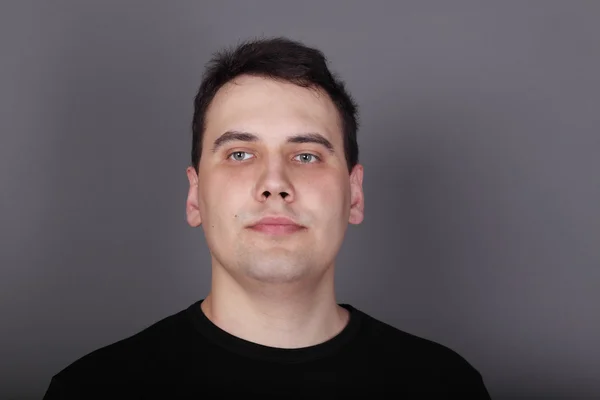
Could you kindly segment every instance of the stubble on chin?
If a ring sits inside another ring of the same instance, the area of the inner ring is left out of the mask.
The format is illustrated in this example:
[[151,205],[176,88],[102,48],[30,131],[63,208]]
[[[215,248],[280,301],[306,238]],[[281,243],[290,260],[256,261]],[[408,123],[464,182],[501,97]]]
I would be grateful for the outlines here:
[[290,284],[301,281],[311,274],[310,263],[306,256],[305,252],[299,251],[294,253],[278,251],[277,250],[271,251],[258,249],[254,249],[255,253],[250,255],[248,251],[244,251],[237,260],[236,265],[237,272],[249,279],[254,281],[271,284]]

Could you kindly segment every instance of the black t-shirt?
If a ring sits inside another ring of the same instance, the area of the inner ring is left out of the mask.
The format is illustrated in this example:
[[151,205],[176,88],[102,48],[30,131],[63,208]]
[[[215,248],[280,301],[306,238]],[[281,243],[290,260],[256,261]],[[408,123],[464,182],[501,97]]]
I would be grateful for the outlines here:
[[296,398],[300,399],[341,398],[414,398],[434,399],[449,398],[490,399],[481,376],[468,362],[455,352],[439,344],[404,332],[380,321],[347,304],[339,304],[350,311],[350,321],[336,337],[317,345],[298,349],[286,349],[263,346],[234,336],[216,326],[203,313],[200,300],[183,310],[156,323],[132,336],[97,350],[79,359],[53,377],[44,400],[69,399],[205,399],[230,398],[234,395],[258,395],[262,398]]

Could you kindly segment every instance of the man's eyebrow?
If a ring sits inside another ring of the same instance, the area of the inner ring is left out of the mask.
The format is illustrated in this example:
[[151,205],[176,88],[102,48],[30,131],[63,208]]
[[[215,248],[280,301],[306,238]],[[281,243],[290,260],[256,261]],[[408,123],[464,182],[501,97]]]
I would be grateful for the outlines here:
[[334,153],[334,148],[331,142],[326,138],[322,135],[318,133],[306,133],[304,134],[300,134],[292,136],[287,138],[287,143],[313,143],[321,145],[324,147],[332,154]]
[[254,134],[246,132],[232,131],[227,131],[217,138],[214,143],[212,148],[212,152],[216,153],[218,149],[227,143],[234,141],[255,142],[259,141],[259,137]]
[[[213,154],[217,152],[219,148],[229,142],[235,141],[254,142],[260,141],[259,137],[253,133],[236,131],[227,131],[217,138],[213,144],[212,150]],[[299,134],[288,137],[286,141],[288,143],[315,143],[324,147],[332,154],[335,152],[332,144],[329,140],[319,133],[305,133],[303,134]]]

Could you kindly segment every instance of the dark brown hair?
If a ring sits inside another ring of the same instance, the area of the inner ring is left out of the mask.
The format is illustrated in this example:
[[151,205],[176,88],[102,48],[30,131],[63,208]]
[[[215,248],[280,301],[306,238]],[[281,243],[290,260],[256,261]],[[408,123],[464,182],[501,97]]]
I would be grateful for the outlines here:
[[321,51],[306,46],[299,42],[280,37],[243,42],[236,47],[217,53],[207,65],[200,87],[194,101],[194,111],[192,127],[193,140],[191,158],[197,173],[201,155],[206,113],[211,102],[219,89],[228,82],[241,75],[252,75],[290,82],[302,87],[322,89],[328,94],[339,112],[342,124],[345,156],[349,173],[358,162],[358,152],[357,135],[358,125],[357,106],[345,88],[344,82],[331,73],[327,65],[327,60]]

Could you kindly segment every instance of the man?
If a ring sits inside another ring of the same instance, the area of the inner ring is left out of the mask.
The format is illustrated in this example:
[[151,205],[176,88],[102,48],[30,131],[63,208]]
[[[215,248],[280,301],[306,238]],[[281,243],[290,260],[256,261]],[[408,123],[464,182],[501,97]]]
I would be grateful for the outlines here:
[[489,398],[480,375],[465,359],[446,347],[409,334],[377,320],[347,304],[337,304],[334,292],[334,261],[342,243],[348,224],[360,224],[364,215],[363,168],[358,162],[356,106],[341,82],[330,73],[322,52],[283,38],[249,42],[217,55],[208,67],[195,100],[193,123],[192,164],[187,170],[189,190],[186,206],[188,224],[203,228],[212,259],[212,287],[206,298],[126,339],[90,353],[54,376],[44,399],[129,398],[133,399],[164,398],[228,398],[234,394],[278,398],[410,397],[415,398]]

